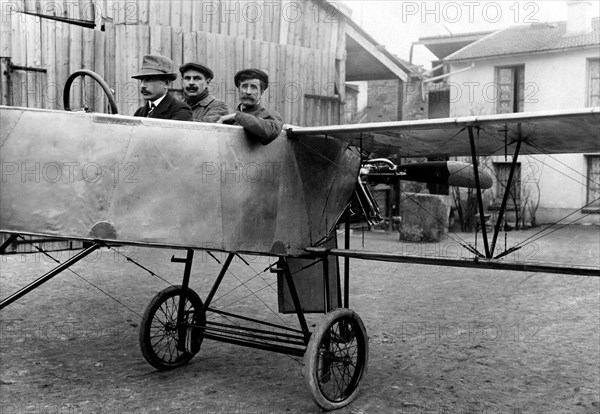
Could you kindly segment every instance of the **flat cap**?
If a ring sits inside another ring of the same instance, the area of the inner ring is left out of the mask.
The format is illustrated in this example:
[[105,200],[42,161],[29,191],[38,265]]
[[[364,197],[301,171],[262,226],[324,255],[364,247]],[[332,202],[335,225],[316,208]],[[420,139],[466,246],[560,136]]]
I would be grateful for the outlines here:
[[185,71],[192,69],[192,70],[196,70],[204,74],[207,79],[213,79],[214,75],[213,71],[209,68],[208,67],[198,63],[192,62],[188,62],[179,67],[180,74],[183,75]]
[[259,69],[251,68],[247,69],[243,69],[237,72],[234,76],[234,82],[236,87],[240,87],[239,86],[241,82],[250,79],[258,79],[264,83],[265,89],[268,88],[268,75],[263,71]]
[[174,81],[178,76],[176,72],[174,72],[174,65],[172,60],[164,56],[158,55],[145,55],[143,58],[142,66],[139,72],[131,77],[131,78],[139,79],[150,76],[164,76]]

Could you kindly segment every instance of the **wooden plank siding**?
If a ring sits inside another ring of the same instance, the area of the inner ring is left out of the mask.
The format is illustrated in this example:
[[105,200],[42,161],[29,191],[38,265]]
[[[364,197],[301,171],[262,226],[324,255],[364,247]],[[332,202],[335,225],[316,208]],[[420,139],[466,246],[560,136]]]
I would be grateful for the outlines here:
[[[67,2],[55,2],[47,0],[20,0],[11,3],[13,8],[4,16],[0,42],[1,56],[10,58],[13,65],[46,69],[46,73],[15,71],[10,75],[13,83],[12,105],[61,109],[64,84],[70,73],[83,68],[90,69],[102,76],[114,91],[120,113],[130,115],[143,103],[138,91],[138,82],[130,77],[138,70],[144,54],[160,54],[170,57],[177,66],[191,59],[206,64],[216,73],[210,91],[234,109],[239,101],[232,77],[237,70],[247,67],[257,67],[269,72],[271,85],[264,97],[265,106],[279,110],[287,123],[298,125],[319,125],[342,122],[339,95],[343,96],[345,56],[339,51],[344,37],[333,5],[317,1],[284,1],[259,0],[251,2],[174,0],[71,0]],[[71,90],[71,108],[79,108],[85,105],[96,111],[105,111],[107,102],[100,89],[88,78],[84,81],[76,81]],[[22,11],[75,20],[66,22],[24,14]],[[171,85],[176,96],[180,96],[181,83],[179,78]],[[81,22],[96,23],[94,28],[83,27]]]

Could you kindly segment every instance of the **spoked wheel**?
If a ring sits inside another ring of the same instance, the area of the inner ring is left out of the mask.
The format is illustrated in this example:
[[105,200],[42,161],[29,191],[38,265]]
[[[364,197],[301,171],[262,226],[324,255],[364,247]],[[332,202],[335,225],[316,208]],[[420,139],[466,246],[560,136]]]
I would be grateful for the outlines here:
[[[70,111],[72,110],[70,102],[70,91],[73,81],[78,77],[88,76],[98,83],[107,97],[111,115],[112,114],[118,114],[118,110],[114,95],[111,89],[101,76],[91,70],[83,69],[74,72],[68,77],[64,87],[63,98],[63,105],[65,110]],[[93,112],[88,107],[82,108],[87,112]]]
[[306,379],[314,400],[320,407],[326,410],[334,410],[346,406],[356,397],[362,377],[366,370],[368,358],[368,339],[364,325],[360,317],[353,311],[342,307],[327,314],[311,336],[304,358],[306,373]]
[[184,295],[184,315],[182,324],[178,326],[178,312],[183,292],[182,286],[170,286],[155,296],[146,309],[143,316],[140,329],[140,345],[143,356],[151,365],[160,370],[172,369],[187,364],[199,350],[203,338],[199,327],[190,327],[190,325],[205,326],[205,315],[201,316],[202,301],[194,291],[188,288]]

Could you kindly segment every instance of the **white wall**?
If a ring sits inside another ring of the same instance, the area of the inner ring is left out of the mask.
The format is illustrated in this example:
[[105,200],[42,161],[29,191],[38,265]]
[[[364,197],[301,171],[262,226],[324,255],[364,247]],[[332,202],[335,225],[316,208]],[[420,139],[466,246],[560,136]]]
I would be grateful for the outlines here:
[[[450,94],[450,116],[488,115],[496,113],[495,66],[525,65],[525,95],[524,110],[528,112],[565,109],[582,108],[586,106],[587,92],[587,59],[600,57],[597,49],[589,48],[557,53],[551,53],[494,59],[483,61],[475,61],[472,69],[453,75],[449,78]],[[549,223],[558,220],[584,205],[586,201],[586,184],[587,166],[584,154],[555,154],[551,155],[527,156],[520,157],[522,173],[522,185],[533,185],[535,180],[540,186],[540,206],[536,216],[538,223]],[[596,214],[581,219],[577,223],[589,223],[600,224],[600,215]],[[452,72],[471,66],[472,62],[451,66],[450,71]],[[581,217],[579,212],[568,218],[565,222]]]
[[367,106],[368,102],[368,81],[357,81],[355,82],[346,82],[346,84],[350,84],[354,85],[358,87],[359,91],[357,95],[357,112],[362,111]]
[[585,108],[587,92],[587,58],[599,58],[598,48],[588,48],[558,53],[546,53],[513,57],[509,57],[464,63],[451,65],[450,72],[454,72],[474,64],[472,69],[453,75],[449,78],[450,92],[450,116],[460,116],[490,114],[496,113],[496,101],[495,66],[525,65],[525,100],[524,107],[525,111],[537,111],[558,109]]

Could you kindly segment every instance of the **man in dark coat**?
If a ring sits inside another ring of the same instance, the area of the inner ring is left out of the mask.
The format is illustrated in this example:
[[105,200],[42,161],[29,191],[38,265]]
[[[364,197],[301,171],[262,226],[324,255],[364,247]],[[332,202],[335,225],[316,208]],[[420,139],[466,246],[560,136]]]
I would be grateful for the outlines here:
[[163,56],[157,55],[145,55],[143,58],[142,69],[136,74],[131,77],[140,80],[140,91],[147,103],[134,112],[134,116],[167,119],[192,121],[192,112],[188,105],[172,97],[168,92],[170,83],[177,78],[177,73],[173,71],[173,62],[169,59]]
[[218,122],[228,124],[241,125],[256,139],[264,145],[268,144],[278,137],[282,130],[283,126],[283,118],[277,111],[264,108],[260,103],[263,93],[268,87],[268,75],[264,72],[258,69],[243,69],[234,75],[234,83],[238,89],[241,102],[238,106],[235,113],[221,117]]
[[217,122],[220,117],[229,113],[228,107],[226,103],[215,98],[209,91],[208,87],[214,76],[213,71],[206,66],[193,62],[187,62],[179,68],[182,79],[184,102],[189,105],[192,110],[193,116],[193,120],[197,122]]

